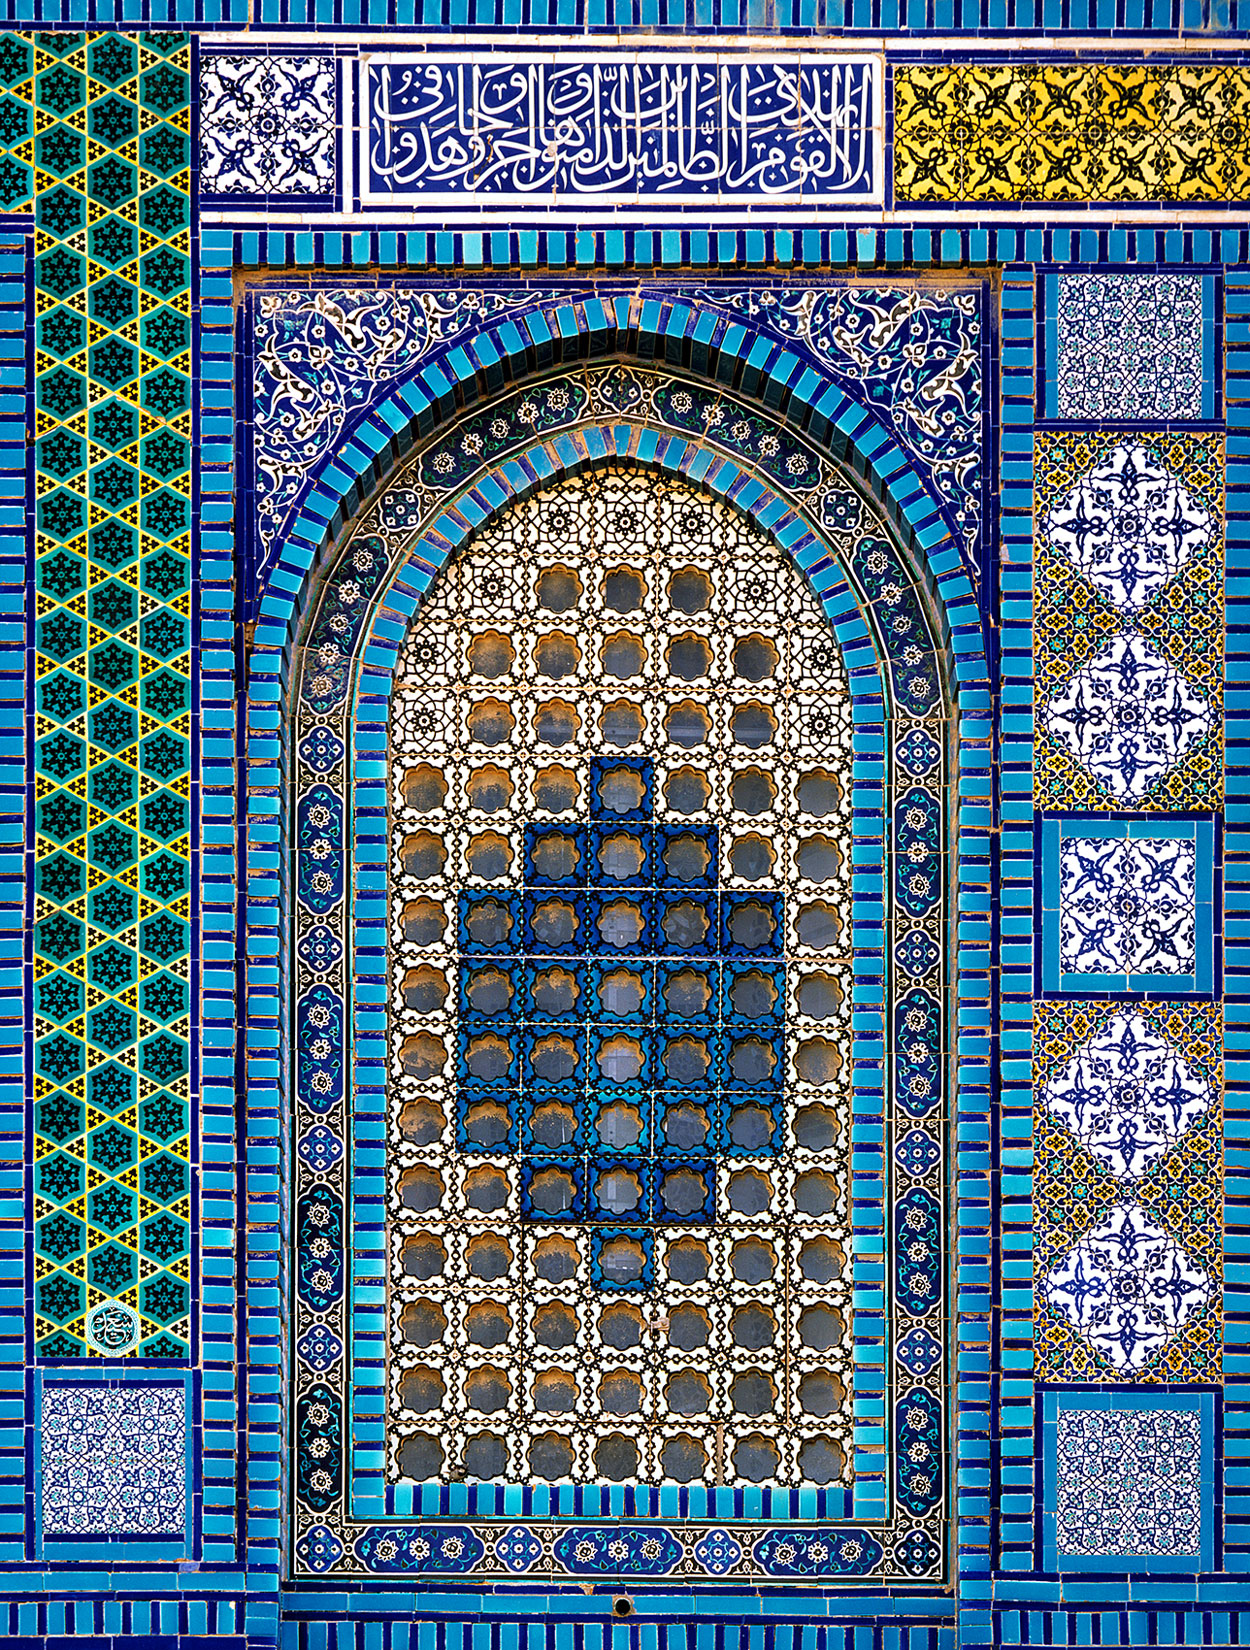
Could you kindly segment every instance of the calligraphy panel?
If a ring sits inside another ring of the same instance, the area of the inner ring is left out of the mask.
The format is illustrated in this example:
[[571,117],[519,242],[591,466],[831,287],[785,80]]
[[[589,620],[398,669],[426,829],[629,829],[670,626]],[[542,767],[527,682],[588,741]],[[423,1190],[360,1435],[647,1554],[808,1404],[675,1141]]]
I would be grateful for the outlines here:
[[750,199],[874,204],[881,200],[882,72],[877,58],[828,54],[744,59],[599,54],[594,60],[532,55],[504,62],[494,56],[380,54],[362,64],[362,204],[393,205],[435,196],[437,204],[558,205],[563,200],[591,198],[604,205],[662,201],[676,205]]

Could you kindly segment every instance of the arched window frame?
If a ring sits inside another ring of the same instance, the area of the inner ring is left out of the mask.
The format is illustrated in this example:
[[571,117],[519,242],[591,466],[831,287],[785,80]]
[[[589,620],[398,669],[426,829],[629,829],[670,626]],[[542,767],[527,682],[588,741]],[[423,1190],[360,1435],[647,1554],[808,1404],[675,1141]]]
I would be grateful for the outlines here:
[[[419,586],[438,560],[444,559],[488,516],[514,498],[585,466],[621,457],[686,476],[747,512],[795,555],[801,565],[824,581],[819,591],[831,610],[851,675],[861,741],[867,741],[859,759],[871,769],[874,759],[868,744],[883,724],[882,684],[889,672],[865,665],[862,650],[879,628],[872,617],[872,604],[856,594],[833,570],[833,564],[795,499],[790,499],[776,477],[764,474],[740,454],[730,456],[690,437],[692,432],[637,422],[622,418],[619,423],[592,425],[575,435],[566,430],[533,447],[526,462],[513,456],[488,481],[479,476],[461,489],[462,508],[445,508],[425,541],[427,554],[409,563],[418,576],[415,584],[392,583],[395,596],[376,604],[373,622],[362,635],[354,656],[360,674],[354,697],[364,713],[356,731],[376,743],[379,732],[385,740],[385,709],[379,710],[387,683],[386,672],[408,615],[419,596]],[[754,1579],[781,1581],[821,1577],[830,1581],[884,1581],[883,1561],[898,1580],[939,1580],[946,1542],[939,1531],[934,1553],[926,1550],[930,1540],[915,1526],[910,1549],[897,1539],[901,1525],[918,1526],[915,1517],[898,1521],[897,1452],[892,1435],[897,1417],[872,1411],[888,1407],[881,1402],[881,1378],[874,1376],[871,1356],[865,1363],[865,1383],[857,1405],[861,1416],[853,1526],[835,1522],[802,1528],[794,1523],[773,1526],[767,1551],[759,1545],[760,1527],[754,1529],[752,1554]],[[369,1429],[375,1422],[360,1417],[367,1414],[373,1378],[367,1371],[355,1404],[357,1441],[365,1439],[371,1446],[362,1462],[362,1450],[351,1463],[350,1492],[355,1515],[352,1531],[341,1530],[356,1543],[355,1558],[363,1576],[414,1572],[442,1578],[483,1574],[481,1564],[469,1565],[464,1560],[472,1555],[472,1543],[464,1544],[465,1525],[460,1535],[443,1533],[459,1550],[456,1564],[433,1548],[415,1561],[405,1544],[429,1547],[429,1540],[414,1532],[413,1518],[448,1512],[457,1492],[442,1492],[440,1507],[405,1508],[405,1488],[385,1487],[374,1463],[381,1458]],[[901,562],[932,632],[943,685],[942,705],[948,719],[954,672],[949,643],[950,631],[941,602],[933,597],[934,574],[949,575],[958,559],[940,525],[927,531],[939,554],[929,558],[923,575],[916,572],[910,553],[900,550]],[[872,1196],[873,1174],[861,1172],[855,1185],[855,1202],[865,1210],[855,1241],[860,1254],[860,1283],[868,1279],[873,1247],[882,1245],[883,1204]],[[327,1526],[304,1531],[296,1542],[295,1568],[305,1574],[317,1574],[332,1566],[340,1570],[345,1556],[340,1538]],[[306,635],[334,559],[349,535],[322,533],[323,544],[332,540],[332,547],[318,561],[313,578],[304,582],[289,605],[301,638]],[[888,496],[894,489],[884,488],[887,509],[905,528],[917,552],[916,537],[907,520],[936,516],[931,500],[916,501],[916,489],[910,490],[914,508],[900,512],[897,499]],[[370,1234],[362,1244],[356,1227],[356,1286],[368,1290],[370,1273],[377,1277],[385,1263],[379,1253],[376,1267],[362,1250],[374,1241]],[[605,1572],[603,1558],[588,1565],[573,1558],[567,1568],[568,1579],[596,1573],[618,1573],[620,1564]],[[427,449],[465,421],[461,418],[434,425],[433,436],[416,440]],[[856,470],[881,479],[868,458],[851,447],[850,454]],[[872,1326],[874,1314],[865,1307],[855,1322],[857,1344]],[[492,1552],[498,1562],[485,1568],[496,1577],[516,1572],[514,1564]],[[297,1445],[307,1429],[296,1408],[292,1439]],[[298,681],[299,644],[284,657],[296,667],[290,673],[292,683]],[[754,397],[738,396],[759,417],[769,418]],[[707,1579],[734,1580],[710,1563]],[[964,664],[958,674],[980,677],[984,670]],[[792,444],[795,435],[777,420],[774,427]],[[406,449],[412,431],[401,431],[395,444]],[[950,1489],[946,1486],[936,1511],[943,1515]],[[366,1183],[361,1195],[369,1207],[375,1195]],[[823,433],[846,445],[827,422]],[[889,1538],[882,1549],[872,1527]],[[542,1517],[556,1512],[554,1495]],[[857,1064],[857,1074],[873,1065],[872,1060]],[[347,1447],[340,1424],[338,1448]],[[354,491],[350,484],[340,489],[349,499]],[[808,426],[818,428],[823,420],[812,417]],[[938,1425],[937,1437],[945,1439],[945,1425]],[[381,1434],[381,1411],[376,1416],[376,1431]],[[821,448],[809,439],[806,445],[817,453]],[[294,1256],[294,1273],[298,1281],[299,1258]],[[612,1516],[606,1499],[601,1513]],[[293,1489],[298,1489],[296,1472],[292,1477]],[[538,1505],[526,1510],[540,1515]],[[949,1018],[950,989],[946,994]],[[783,1527],[791,1533],[782,1540]],[[687,374],[689,383],[700,381]],[[899,1526],[887,1531],[886,1523]]]

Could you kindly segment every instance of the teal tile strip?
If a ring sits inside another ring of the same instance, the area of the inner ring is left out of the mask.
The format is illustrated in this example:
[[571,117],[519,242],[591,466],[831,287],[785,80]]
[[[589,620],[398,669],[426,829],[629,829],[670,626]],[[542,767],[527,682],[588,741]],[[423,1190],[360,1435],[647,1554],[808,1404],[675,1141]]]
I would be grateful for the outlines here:
[[1024,0],[1009,10],[1002,0],[964,0],[957,8],[940,0],[785,0],[773,10],[751,0],[615,0],[463,0],[397,0],[386,6],[375,0],[344,0],[336,6],[317,0],[262,0],[252,14],[242,0],[40,0],[25,9],[9,1],[4,16],[44,28],[60,25],[201,26],[243,30],[250,24],[283,33],[314,28],[330,39],[344,31],[407,28],[449,33],[503,31],[507,39],[518,29],[531,30],[695,35],[746,34],[780,46],[796,31],[856,35],[900,30],[996,36],[1053,32],[1056,28],[1105,35],[1126,30],[1171,36],[1196,33],[1244,34],[1250,20],[1243,0],[1233,0],[1224,12],[1209,0],[1131,0],[1117,8],[1102,0],[1076,0],[1061,12],[1054,0]]
[[1250,231],[1199,227],[1122,229],[1109,222],[1083,230],[1043,227],[990,229],[938,221],[932,226],[862,230],[766,228],[715,232],[673,228],[660,235],[635,230],[539,231],[337,231],[237,229],[235,264],[244,268],[334,267],[517,271],[526,276],[538,269],[619,272],[636,269],[725,271],[758,266],[888,272],[901,266],[978,267],[1036,263],[1178,267],[1246,262]]
[[[21,239],[0,236],[0,761],[0,996],[0,1405],[21,1404],[25,1332],[22,1252],[24,1244],[24,1137],[23,1054],[25,1003],[22,974],[26,876],[23,848],[26,801],[25,699],[27,683],[24,622],[26,569],[26,411],[27,347],[25,304],[26,247]],[[26,1468],[21,1436],[0,1435],[0,1503],[0,1559],[0,1563],[23,1558],[23,1510],[19,1502]]]
[[200,674],[202,747],[203,1197],[202,1209],[203,1333],[203,1557],[206,1562],[233,1564],[239,1553],[237,1470],[241,1438],[235,1376],[243,1334],[235,1286],[238,1227],[239,1150],[235,1104],[237,1069],[237,959],[236,724],[233,397],[234,324],[230,236],[210,232],[201,237],[200,328],[201,393]]
[[1031,267],[1004,269],[1000,350],[1003,384],[1000,447],[1001,638],[1000,751],[1002,789],[999,874],[1001,999],[1000,1022],[999,1262],[1002,1304],[999,1391],[993,1438],[999,1452],[997,1530],[1000,1568],[1016,1574],[1033,1568],[1033,1434],[1031,1129],[1032,1097],[1030,1057],[1033,977],[1033,785],[1031,744],[1033,728],[1032,649],[1032,457],[1035,381],[1035,282]]
[[1225,994],[1225,1431],[1228,1441],[1225,1474],[1225,1568],[1245,1574],[1250,1568],[1250,1474],[1242,1456],[1250,1426],[1250,943],[1250,689],[1250,269],[1230,268],[1225,273],[1226,563],[1226,625],[1225,758],[1226,763],[1224,936]]

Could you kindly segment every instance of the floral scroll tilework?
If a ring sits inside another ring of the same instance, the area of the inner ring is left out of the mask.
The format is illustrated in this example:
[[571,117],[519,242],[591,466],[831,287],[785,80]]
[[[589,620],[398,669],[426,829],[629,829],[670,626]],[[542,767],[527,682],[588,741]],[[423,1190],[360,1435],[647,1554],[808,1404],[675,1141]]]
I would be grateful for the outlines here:
[[1039,1377],[1048,1380],[1212,1381],[1219,1379],[1222,1167],[1221,1030],[1219,1010],[1211,1005],[1121,1007],[1108,1002],[1037,1004],[1034,1013],[1034,1072],[1036,1348]]
[[1225,201],[1245,199],[1250,192],[1250,150],[1243,135],[1250,106],[1250,73],[1244,67],[1183,64],[1050,63],[903,66],[895,70],[895,193],[898,200],[986,202],[1035,201]]
[[980,302],[975,292],[916,287],[804,287],[785,283],[775,288],[711,286],[694,290],[695,299],[749,316],[754,322],[808,349],[837,382],[881,417],[943,503],[948,505],[954,535],[963,542],[971,579],[978,581],[976,546],[980,533],[981,456],[983,417]]
[[1042,1394],[1043,1527],[1044,1569],[1178,1571],[1208,1569],[1213,1566],[1214,1456],[1214,1400],[1210,1393],[1175,1390],[1152,1393],[1054,1390]]
[[35,814],[34,943],[34,1324],[43,1356],[187,1355],[190,1291],[190,793],[192,721],[189,660],[191,511],[189,42],[180,34],[59,34],[0,40],[0,80],[9,86],[6,166],[26,168],[34,197],[35,572],[33,601]]
[[41,1534],[45,1541],[119,1538],[184,1539],[187,1520],[187,1434],[186,1391],[182,1382],[131,1382],[117,1384],[48,1382],[41,1394],[40,1433]]
[[[309,287],[256,293],[255,300],[254,447],[257,525],[262,565],[268,562],[298,510],[305,487],[372,401],[470,329],[528,308],[582,299],[581,291],[514,285],[481,288],[441,284],[431,287]],[[980,300],[976,292],[873,287],[757,288],[727,283],[690,288],[690,298],[715,310],[746,315],[815,359],[849,393],[883,420],[943,504],[976,584],[983,413]],[[643,285],[633,302],[672,299],[672,286]]]
[[1216,808],[1222,796],[1222,640],[1223,448],[1220,436],[1038,432],[1035,447],[1035,799],[1039,807],[1165,810]]
[[254,425],[257,532],[262,563],[267,562],[296,512],[303,487],[351,431],[353,419],[389,386],[469,328],[553,296],[535,288],[518,287],[493,291],[447,288],[433,290],[322,288],[260,292],[255,305]]
[[1070,420],[1153,422],[1208,419],[1214,416],[1214,370],[1213,283],[1210,277],[1191,274],[1087,274],[1050,275],[1046,281],[1047,361],[1047,415]]
[[204,194],[251,198],[259,196],[334,198],[338,128],[335,57],[323,55],[222,55],[206,55],[200,65],[200,184]]

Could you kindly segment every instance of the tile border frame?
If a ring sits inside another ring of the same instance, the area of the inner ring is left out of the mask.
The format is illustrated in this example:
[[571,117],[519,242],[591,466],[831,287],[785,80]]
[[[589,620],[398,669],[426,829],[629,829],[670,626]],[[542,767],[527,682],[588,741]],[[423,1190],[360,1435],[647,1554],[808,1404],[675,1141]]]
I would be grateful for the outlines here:
[[[201,1484],[198,1443],[200,1424],[197,1412],[198,1371],[138,1364],[102,1366],[98,1363],[88,1366],[39,1365],[32,1372],[31,1394],[35,1413],[39,1415],[43,1392],[48,1387],[75,1387],[88,1384],[104,1387],[181,1386],[184,1396],[185,1538],[181,1544],[165,1539],[154,1540],[140,1533],[125,1536],[45,1537],[42,1525],[42,1467],[40,1450],[34,1451],[28,1541],[31,1557],[38,1562],[76,1564],[93,1561],[113,1567],[156,1562],[187,1562],[197,1556]],[[141,1555],[133,1550],[141,1545],[146,1549]]]
[[[1222,983],[1222,959],[1218,933],[1202,928],[1203,912],[1213,918],[1222,895],[1222,819],[1218,813],[1060,813],[1038,809],[1035,815],[1039,838],[1036,850],[1035,891],[1040,922],[1034,1001],[1114,998],[1125,1002],[1165,999],[1218,1000]],[[1189,976],[1125,975],[1123,989],[1112,982],[1122,976],[1061,974],[1058,970],[1060,851],[1068,821],[1085,828],[1083,837],[1132,840],[1174,840],[1193,837],[1195,844],[1195,971]]]
[[[269,594],[262,602],[252,662],[252,696],[259,719],[254,730],[259,734],[278,727],[278,712],[270,708],[280,693],[281,657],[277,650],[285,646],[286,618],[296,606],[291,593],[299,589],[306,568],[312,561],[318,536],[335,527],[343,519],[338,500],[321,485],[297,525],[296,537],[288,545],[289,573],[277,568]],[[960,697],[966,709],[978,709],[982,666],[978,668],[976,650],[967,656],[975,621],[962,598],[968,589],[966,577],[959,568],[958,553],[952,549],[930,559],[940,596],[951,608],[952,644],[957,655],[955,674],[960,680]],[[976,776],[988,765],[982,742],[989,734],[975,719],[964,730],[972,736],[960,760],[966,776],[960,781],[961,790],[974,803],[984,783]],[[358,445],[359,456],[351,462],[366,474],[380,475],[389,463],[388,452],[395,439],[391,432],[397,427],[394,420],[380,419],[379,424],[386,437],[380,440],[373,436]],[[427,370],[416,379],[416,402],[411,391],[406,394],[407,407],[430,405],[430,397],[419,389],[423,378],[437,396],[447,392],[439,388],[440,376]],[[988,1009],[968,1006],[964,1017],[970,1027],[979,1021],[988,1033],[990,1022]],[[348,472],[340,464],[339,499],[352,497]],[[961,1034],[960,1053],[969,1052],[979,1040],[970,1028]],[[271,799],[261,812],[276,813],[280,792],[266,788]],[[472,365],[474,350],[460,351],[462,376]],[[254,794],[250,805],[254,828],[262,823],[256,808],[261,798]],[[760,391],[755,392],[767,403],[771,399],[766,371]],[[796,407],[810,407],[811,390],[803,403],[793,404],[788,416],[794,419]],[[827,420],[820,419],[811,434],[831,430]],[[568,312],[579,329],[584,325],[579,312]],[[248,1035],[258,1049],[259,1025]],[[493,347],[486,360],[497,360],[497,349]],[[777,392],[783,406],[787,397],[779,387]],[[734,353],[747,354],[746,348],[739,345]],[[271,920],[262,922],[272,935]],[[989,709],[988,695],[984,696],[984,711]]]
[[[1039,1386],[1038,1444],[1039,1510],[1039,1569],[1047,1573],[1094,1571],[1101,1573],[1156,1574],[1207,1572],[1214,1570],[1218,1539],[1217,1501],[1220,1497],[1219,1391],[1191,1385],[1147,1388],[1075,1386]],[[1144,1411],[1183,1407],[1199,1413],[1202,1432],[1200,1481],[1212,1491],[1210,1501],[1200,1505],[1201,1528],[1199,1552],[1191,1558],[1159,1555],[1074,1555],[1060,1560],[1057,1550],[1057,1417],[1058,1409]]]

